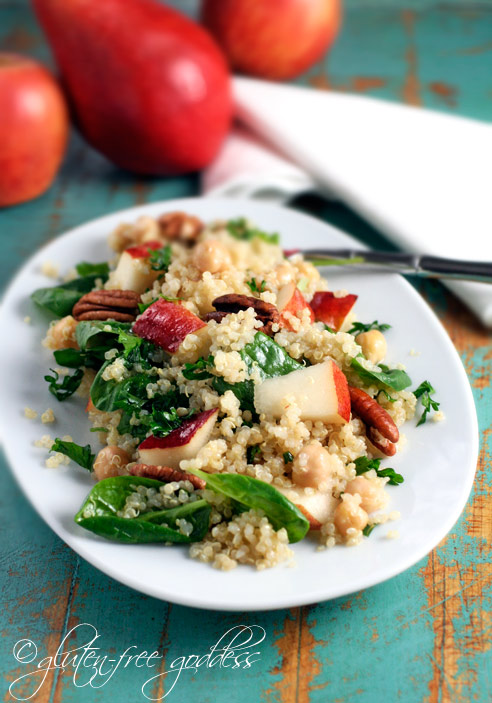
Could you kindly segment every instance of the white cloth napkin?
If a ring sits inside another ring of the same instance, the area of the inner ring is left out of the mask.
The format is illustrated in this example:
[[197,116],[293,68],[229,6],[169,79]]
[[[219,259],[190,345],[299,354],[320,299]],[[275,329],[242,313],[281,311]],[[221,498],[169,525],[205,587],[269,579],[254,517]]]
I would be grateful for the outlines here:
[[[492,126],[477,121],[363,97],[315,90],[245,78],[234,78],[236,114],[244,127],[232,131],[216,161],[203,173],[203,194],[253,197],[282,202],[303,191],[316,188],[325,196],[340,198],[406,251],[473,260],[492,261]],[[492,284],[447,281],[447,285],[475,312],[485,325],[492,326]]]

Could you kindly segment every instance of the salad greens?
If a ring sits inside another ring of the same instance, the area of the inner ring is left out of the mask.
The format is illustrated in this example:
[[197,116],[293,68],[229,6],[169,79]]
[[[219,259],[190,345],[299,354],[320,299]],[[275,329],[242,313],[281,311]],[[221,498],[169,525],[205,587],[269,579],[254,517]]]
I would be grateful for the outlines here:
[[236,218],[238,219],[229,220],[226,224],[226,229],[231,236],[239,240],[250,241],[255,238],[259,238],[269,244],[279,245],[280,237],[278,233],[274,233],[270,234],[260,230],[249,224],[246,218]]
[[73,307],[83,295],[89,292],[95,287],[97,279],[107,280],[107,275],[91,274],[76,279],[69,282],[50,287],[42,288],[38,289],[31,294],[31,299],[40,307],[50,312],[59,318],[71,314]]
[[84,373],[82,369],[77,369],[71,376],[69,375],[62,377],[62,381],[59,383],[59,373],[51,368],[50,371],[54,374],[53,376],[45,375],[44,378],[49,384],[49,391],[60,401],[64,401],[76,391],[80,385],[82,381]]
[[[127,497],[134,492],[139,485],[158,490],[163,484],[159,481],[149,478],[129,476],[120,476],[102,480],[95,485],[74,519],[76,523],[102,537],[126,543],[147,543],[156,542],[189,543],[202,540],[208,530],[211,507],[205,500],[192,501],[174,508],[155,508],[134,518],[119,517],[117,513],[125,507]],[[180,532],[176,523],[177,519],[185,519],[194,526],[191,533],[188,537]]]
[[[262,380],[277,376],[285,375],[302,367],[301,363],[290,357],[285,350],[268,336],[261,332],[256,332],[253,342],[246,345],[240,353],[246,364],[249,373],[256,369]],[[255,413],[254,400],[254,384],[252,380],[248,380],[232,384],[225,382],[221,377],[215,376],[212,383],[216,391],[222,394],[227,390],[231,390],[239,400],[242,409]]]
[[256,293],[263,293],[266,287],[266,281],[262,280],[260,284],[258,287],[258,283],[255,278],[251,278],[253,279],[246,281],[246,285],[250,288],[251,292]]
[[429,381],[423,381],[414,392],[414,394],[421,402],[424,409],[422,414],[417,424],[419,426],[425,423],[427,418],[428,413],[432,410],[437,411],[441,404],[430,396],[436,392]]
[[76,265],[76,269],[78,276],[83,277],[93,275],[103,278],[107,278],[109,274],[109,266],[107,262],[97,263],[92,263],[83,261]]
[[225,473],[217,474],[208,474],[197,469],[189,471],[205,480],[208,488],[232,499],[238,503],[241,510],[258,509],[263,511],[275,530],[285,527],[291,543],[299,541],[305,536],[309,529],[309,522],[298,508],[273,486],[255,478],[240,474]]
[[70,441],[66,441],[56,438],[52,446],[50,451],[55,452],[60,452],[68,457],[77,464],[91,472],[93,471],[93,465],[95,457],[90,445],[82,446]]
[[155,250],[149,249],[150,255],[149,260],[150,266],[152,270],[161,272],[165,273],[168,269],[171,262],[172,253],[170,244],[163,247]]
[[397,473],[391,467],[380,469],[381,459],[370,459],[364,455],[355,460],[356,471],[356,475],[360,475],[372,469],[374,469],[379,477],[389,477],[388,485],[397,485],[403,483],[404,479],[402,475]]
[[354,322],[352,328],[347,332],[356,336],[362,333],[372,330],[377,330],[381,332],[386,331],[391,328],[391,325],[384,323],[380,324],[377,320],[367,324],[359,322]]
[[287,451],[283,453],[284,464],[287,464],[293,462],[294,458],[292,454],[292,453]]
[[383,364],[379,364],[379,371],[369,371],[361,364],[357,356],[351,360],[351,366],[360,378],[367,383],[380,383],[396,391],[400,391],[410,386],[412,382],[409,376],[403,370],[397,369],[391,369],[387,366]]

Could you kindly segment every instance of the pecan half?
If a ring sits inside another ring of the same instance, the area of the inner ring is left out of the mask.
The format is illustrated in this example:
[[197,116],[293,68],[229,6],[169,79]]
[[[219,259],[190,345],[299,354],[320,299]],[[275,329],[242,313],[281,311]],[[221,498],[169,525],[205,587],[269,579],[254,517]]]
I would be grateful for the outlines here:
[[378,402],[364,391],[360,389],[349,386],[352,411],[364,422],[368,429],[368,436],[372,443],[381,451],[387,455],[391,456],[397,451],[393,444],[390,449],[390,445],[385,442],[380,441],[374,431],[379,432],[383,439],[391,443],[397,442],[399,438],[399,432],[397,427],[393,420],[386,410],[380,406]]
[[373,427],[369,427],[367,430],[367,437],[370,441],[379,451],[387,456],[392,456],[396,454],[396,445],[390,441],[386,439]]
[[162,215],[158,218],[158,222],[162,236],[167,239],[177,240],[183,243],[190,245],[194,243],[204,226],[201,220],[195,216],[183,212],[177,211],[176,212],[166,213]]
[[187,480],[197,489],[202,489],[206,487],[206,482],[201,478],[193,474],[169,467],[165,466],[161,466],[141,464],[135,464],[129,468],[130,475],[151,478],[164,482],[183,481]]
[[[251,296],[236,294],[226,294],[213,300],[212,303],[218,313],[223,313],[220,317],[220,319],[227,314],[234,313],[251,308],[255,309],[256,317],[262,322],[263,326],[262,331],[266,334],[273,335],[272,324],[280,322],[280,316],[276,307],[272,304]],[[219,319],[213,312],[207,314],[213,316],[207,319]]]
[[140,301],[140,296],[132,290],[100,290],[90,292],[81,297],[78,302],[74,305],[72,312],[73,317],[78,321],[89,320],[108,320],[110,319],[121,322],[133,322],[138,314],[138,304]]

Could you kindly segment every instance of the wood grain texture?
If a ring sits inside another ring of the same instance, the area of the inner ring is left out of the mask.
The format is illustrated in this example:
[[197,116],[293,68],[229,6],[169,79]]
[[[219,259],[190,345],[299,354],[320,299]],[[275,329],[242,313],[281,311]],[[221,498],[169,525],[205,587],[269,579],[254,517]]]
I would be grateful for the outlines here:
[[[175,606],[138,594],[98,572],[68,549],[34,513],[14,483],[3,460],[1,583],[3,599],[0,657],[5,701],[9,701],[8,684],[24,672],[11,655],[14,643],[25,636],[31,638],[45,654],[54,652],[66,633],[77,624],[90,623],[99,630],[101,651],[113,657],[132,645],[165,655],[153,674],[164,671],[179,656],[206,652],[228,628],[244,623],[261,625],[267,631],[261,659],[248,670],[200,669],[195,675],[185,671],[172,692],[172,677],[156,679],[149,694],[154,698],[205,703],[375,703],[381,701],[409,703],[483,703],[491,699],[492,588],[491,583],[492,504],[490,464],[492,456],[492,341],[463,305],[437,282],[423,282],[416,285],[442,321],[459,352],[469,376],[480,419],[481,451],[477,479],[465,512],[446,539],[429,556],[396,578],[361,593],[308,607],[268,613],[214,613]],[[385,3],[348,0],[343,32],[332,53],[298,81],[318,88],[351,91],[484,119],[492,115],[492,5],[452,2],[441,5],[426,0]],[[0,212],[0,235],[4,252],[0,258],[0,279],[3,284],[32,251],[70,227],[108,212],[138,204],[197,193],[197,178],[137,179],[116,169],[73,135],[67,160],[50,192],[33,202]],[[145,677],[134,669],[120,669],[111,682],[99,689],[75,686],[70,675],[50,671],[35,703],[67,703],[145,700],[139,689]],[[3,47],[49,59],[49,53],[26,2],[0,2],[0,33]],[[303,205],[374,246],[392,248],[377,231],[341,205],[313,201]]]

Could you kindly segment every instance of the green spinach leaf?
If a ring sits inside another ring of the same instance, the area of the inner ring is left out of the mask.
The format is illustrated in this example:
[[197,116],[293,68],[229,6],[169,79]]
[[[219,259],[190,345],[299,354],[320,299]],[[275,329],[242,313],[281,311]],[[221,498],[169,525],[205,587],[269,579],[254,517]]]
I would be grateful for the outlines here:
[[[113,540],[126,543],[147,543],[158,542],[189,543],[202,540],[208,530],[211,507],[205,500],[198,500],[170,509],[155,509],[142,514],[135,518],[124,518],[117,515],[124,507],[128,496],[133,493],[138,486],[152,487],[158,490],[163,484],[159,481],[147,478],[130,476],[121,476],[105,479],[97,483],[74,518],[76,523],[98,535]],[[179,531],[176,520],[183,519],[192,524],[193,529],[189,536],[184,535]]]
[[379,371],[370,371],[364,368],[356,356],[351,362],[351,366],[360,378],[367,383],[371,384],[375,383],[380,383],[396,391],[400,391],[410,386],[412,382],[409,376],[403,370],[395,369],[391,369],[387,366],[383,364],[379,364]]
[[372,330],[377,330],[381,332],[388,331],[386,330],[391,329],[391,325],[384,323],[380,324],[377,320],[369,323],[354,322],[352,328],[347,332],[356,336],[362,333]]
[[168,269],[171,262],[172,251],[171,250],[171,245],[167,245],[157,250],[151,250],[149,261],[151,269],[157,271],[165,273]]
[[76,270],[79,276],[82,277],[89,276],[89,275],[103,278],[107,278],[109,274],[109,266],[107,262],[97,263],[92,263],[83,261],[76,265]]
[[63,377],[63,381],[59,382],[59,373],[50,368],[54,376],[45,375],[44,378],[49,384],[49,390],[59,401],[63,401],[72,395],[77,390],[81,383],[85,372],[81,369],[77,369],[71,376],[68,375]]
[[95,455],[92,451],[90,445],[82,446],[70,441],[64,441],[56,437],[50,451],[55,452],[60,452],[68,457],[77,464],[91,472],[93,471],[93,466]]
[[59,317],[63,317],[70,314],[75,303],[85,294],[91,291],[94,287],[98,278],[105,278],[104,276],[92,275],[88,275],[57,286],[38,289],[31,294],[31,298],[37,305]]
[[239,474],[226,473],[216,474],[208,474],[199,470],[193,470],[192,472],[205,480],[208,488],[232,499],[247,509],[258,509],[263,511],[275,530],[285,527],[291,543],[299,541],[305,536],[309,529],[309,522],[299,509],[273,486],[255,478]]

